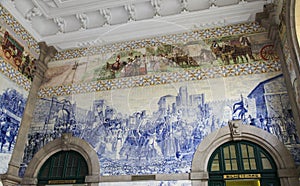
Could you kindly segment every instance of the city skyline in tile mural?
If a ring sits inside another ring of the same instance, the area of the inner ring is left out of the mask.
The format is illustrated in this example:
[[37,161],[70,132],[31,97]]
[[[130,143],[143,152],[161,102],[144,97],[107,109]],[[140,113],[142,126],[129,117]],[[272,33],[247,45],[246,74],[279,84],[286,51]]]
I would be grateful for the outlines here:
[[283,77],[280,72],[253,74],[255,75],[212,79],[193,82],[186,82],[155,86],[107,91],[61,97],[42,98],[38,101],[27,146],[25,150],[24,162],[20,174],[24,173],[26,165],[37,151],[50,141],[58,137],[64,132],[71,132],[75,136],[85,140],[92,146],[99,156],[101,175],[125,175],[171,173],[186,173],[190,172],[192,158],[197,147],[206,136],[217,129],[227,125],[228,120],[241,119],[244,124],[256,126],[274,135],[283,142],[294,156],[296,164],[300,164],[299,139],[296,133],[295,125],[289,105],[288,97]]

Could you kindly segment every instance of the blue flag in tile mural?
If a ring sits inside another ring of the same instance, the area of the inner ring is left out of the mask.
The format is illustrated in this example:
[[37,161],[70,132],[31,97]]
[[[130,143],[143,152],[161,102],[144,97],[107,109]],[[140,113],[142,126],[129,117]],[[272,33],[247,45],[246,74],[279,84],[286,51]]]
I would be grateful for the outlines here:
[[234,119],[232,120],[239,119],[244,120],[245,118],[245,114],[248,112],[247,107],[248,107],[242,95],[241,96],[241,100],[233,104],[233,109],[232,107],[233,113],[232,112],[233,117],[232,119]]

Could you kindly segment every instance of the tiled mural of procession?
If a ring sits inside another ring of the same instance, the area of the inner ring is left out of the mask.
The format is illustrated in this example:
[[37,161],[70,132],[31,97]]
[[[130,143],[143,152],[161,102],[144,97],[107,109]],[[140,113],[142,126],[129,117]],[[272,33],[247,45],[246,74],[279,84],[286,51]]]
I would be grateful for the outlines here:
[[[101,167],[101,175],[150,174],[161,173],[182,173],[189,172],[193,155],[197,147],[206,136],[217,129],[227,125],[228,120],[235,119],[240,119],[244,124],[258,127],[273,134],[288,147],[295,157],[295,161],[299,164],[300,156],[298,147],[300,142],[296,132],[295,125],[289,105],[287,93],[283,93],[286,89],[283,76],[278,72],[246,76],[232,77],[224,79],[216,79],[200,82],[166,85],[159,87],[146,87],[107,92],[91,93],[87,95],[75,95],[63,97],[42,98],[38,103],[34,118],[35,126],[32,130],[25,153],[24,167],[36,152],[47,143],[58,137],[64,132],[71,132],[75,136],[83,139],[90,143],[98,154]],[[233,86],[232,82],[237,82]]]

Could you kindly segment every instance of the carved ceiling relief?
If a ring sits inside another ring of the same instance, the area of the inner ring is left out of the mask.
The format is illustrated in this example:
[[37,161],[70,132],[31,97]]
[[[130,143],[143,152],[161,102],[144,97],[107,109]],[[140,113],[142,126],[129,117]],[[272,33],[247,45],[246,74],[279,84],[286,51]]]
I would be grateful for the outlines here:
[[94,0],[83,1],[58,1],[50,0],[36,1],[30,0],[26,1],[20,0],[12,0],[1,3],[13,13],[22,14],[18,18],[22,25],[33,34],[38,41],[44,41],[49,45],[53,45],[59,50],[82,47],[79,43],[84,42],[90,43],[93,45],[98,45],[102,43],[92,42],[104,36],[107,44],[135,39],[131,37],[146,37],[158,35],[176,33],[197,28],[202,29],[254,21],[255,14],[262,11],[264,4],[272,2],[264,0],[228,0],[224,1],[218,0],[206,0],[202,1],[196,0],[155,0],[133,1],[123,0],[119,1],[115,0],[103,2]]

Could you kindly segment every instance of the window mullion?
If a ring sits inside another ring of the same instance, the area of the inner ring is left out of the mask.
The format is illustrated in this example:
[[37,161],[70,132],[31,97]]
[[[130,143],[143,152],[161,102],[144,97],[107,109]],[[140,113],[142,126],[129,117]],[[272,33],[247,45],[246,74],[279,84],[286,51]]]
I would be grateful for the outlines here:
[[54,162],[52,161],[54,161],[54,157],[51,157],[50,161],[50,165],[48,174],[48,178],[52,178],[51,177],[53,170],[53,166]]
[[244,169],[243,160],[241,147],[241,143],[237,143],[239,144],[235,144],[236,149],[237,153],[238,154],[236,158],[237,158],[237,161],[238,171],[243,171]]
[[225,167],[226,167],[225,163],[225,159],[223,149],[221,148],[218,149],[219,152],[217,153],[220,153],[219,162],[220,160],[220,169],[222,173],[225,173],[226,172]]
[[69,153],[70,152],[66,152],[64,162],[62,174],[62,178],[66,178],[67,177],[66,174],[67,170],[66,170],[68,166],[67,163],[68,165]]
[[230,145],[228,146],[228,150],[229,156],[228,154],[229,158],[228,156],[230,164],[230,168],[232,171],[233,166],[232,168],[232,163],[231,150]]
[[77,164],[78,165],[77,170],[76,177],[79,177],[81,172],[81,163],[82,159],[80,158],[79,158]]
[[263,169],[262,165],[262,161],[261,152],[259,148],[255,147],[254,146],[255,150],[255,155],[256,159],[255,157],[257,169],[258,171],[262,171]]

